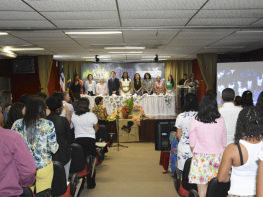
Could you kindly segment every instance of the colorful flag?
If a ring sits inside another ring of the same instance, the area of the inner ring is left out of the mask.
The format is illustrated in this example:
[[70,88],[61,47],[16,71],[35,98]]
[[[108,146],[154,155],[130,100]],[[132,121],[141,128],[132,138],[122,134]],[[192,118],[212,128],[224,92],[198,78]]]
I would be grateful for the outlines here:
[[61,92],[65,91],[65,82],[64,79],[65,81],[64,74],[64,70],[62,65],[62,67],[60,77],[60,90]]
[[69,88],[71,83],[71,79],[70,70],[68,66],[68,77],[67,86],[67,90],[69,93]]

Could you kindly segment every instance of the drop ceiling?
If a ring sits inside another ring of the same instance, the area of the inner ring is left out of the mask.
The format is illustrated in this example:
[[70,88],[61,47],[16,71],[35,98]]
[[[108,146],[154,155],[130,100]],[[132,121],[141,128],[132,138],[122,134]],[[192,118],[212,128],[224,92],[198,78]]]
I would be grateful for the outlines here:
[[[263,0],[257,0],[163,0],[68,0],[1,0],[0,15],[0,32],[6,32],[10,35],[0,36],[0,47],[40,47],[46,49],[41,51],[14,51],[19,55],[54,55],[54,59],[62,61],[83,61],[83,57],[99,55],[110,55],[113,61],[140,61],[143,56],[159,54],[171,56],[170,60],[191,60],[196,58],[195,54],[205,52],[232,53],[241,53],[251,51],[263,47]],[[143,51],[143,54],[133,55],[108,54],[109,51],[132,51],[130,50],[105,50],[105,46],[145,46],[145,49],[135,51]],[[104,31],[121,30],[123,34],[101,35],[68,35],[64,33],[68,30],[73,31]],[[237,33],[241,30],[245,31],[250,30],[253,32],[243,33]]]

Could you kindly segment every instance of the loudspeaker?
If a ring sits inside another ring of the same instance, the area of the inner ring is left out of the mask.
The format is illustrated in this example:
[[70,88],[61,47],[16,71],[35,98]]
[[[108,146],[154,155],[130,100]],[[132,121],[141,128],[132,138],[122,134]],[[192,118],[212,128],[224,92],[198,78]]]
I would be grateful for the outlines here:
[[165,122],[158,122],[156,123],[155,136],[155,150],[163,151],[165,150],[169,150],[171,149],[171,145],[169,141],[170,133],[170,132],[175,131],[176,133],[175,121],[169,121]]

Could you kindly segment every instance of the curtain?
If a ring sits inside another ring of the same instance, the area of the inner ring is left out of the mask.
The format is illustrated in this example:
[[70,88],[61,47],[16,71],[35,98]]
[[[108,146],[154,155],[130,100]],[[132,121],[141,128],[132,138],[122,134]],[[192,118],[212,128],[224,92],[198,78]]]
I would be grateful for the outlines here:
[[63,65],[64,72],[65,88],[65,90],[67,90],[68,76],[68,69],[69,67],[71,80],[72,82],[75,74],[75,67],[78,75],[79,75],[80,79],[83,79],[81,71],[81,64],[89,64],[93,62],[87,61],[77,61],[79,62],[71,61],[63,61],[61,62],[60,63],[60,71],[61,73],[61,69]]
[[192,60],[173,60],[169,61],[165,61],[165,81],[169,80],[168,79],[168,75],[172,75],[174,80],[176,83],[177,85],[179,82],[181,78],[182,80],[184,72],[185,73],[189,75],[188,76],[192,73]]
[[218,54],[216,53],[207,53],[203,54],[197,54],[197,58],[200,69],[204,80],[207,86],[207,90],[210,89],[215,89],[216,72],[216,68],[217,64]]
[[53,59],[53,55],[40,55],[42,56],[38,56],[38,60],[39,78],[41,86],[41,92],[43,92],[47,94],[48,97],[49,95],[48,90],[48,86],[50,75]]

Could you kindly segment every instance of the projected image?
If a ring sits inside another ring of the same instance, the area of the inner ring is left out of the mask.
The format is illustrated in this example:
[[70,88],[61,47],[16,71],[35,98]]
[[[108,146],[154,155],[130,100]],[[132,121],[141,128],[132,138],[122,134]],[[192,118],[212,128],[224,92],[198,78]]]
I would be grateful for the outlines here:
[[222,91],[226,88],[231,88],[235,90],[236,97],[237,96],[242,96],[243,91],[250,90],[253,94],[254,104],[256,104],[259,95],[263,89],[263,62],[241,62],[239,63],[218,63],[217,66],[217,92],[218,90],[217,100],[218,104],[222,104],[222,98],[221,100]]

